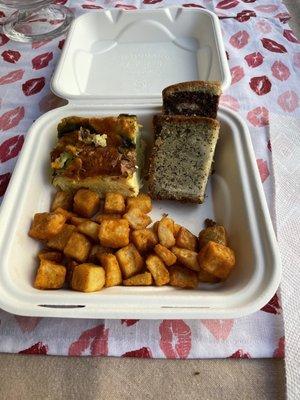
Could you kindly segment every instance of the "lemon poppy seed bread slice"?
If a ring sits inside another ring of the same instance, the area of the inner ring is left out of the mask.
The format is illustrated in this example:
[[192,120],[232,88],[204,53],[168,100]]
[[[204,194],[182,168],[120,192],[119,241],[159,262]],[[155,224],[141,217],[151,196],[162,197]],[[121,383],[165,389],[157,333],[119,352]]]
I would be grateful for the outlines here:
[[149,176],[149,191],[152,198],[174,200],[185,202],[200,203],[204,201],[205,190],[213,159],[216,144],[218,139],[219,131],[219,122],[213,119],[202,117],[170,116],[166,115],[156,115],[153,120],[155,139],[154,145],[150,159]]
[[163,101],[163,110],[165,114],[172,115],[201,116],[205,117],[216,118],[220,96],[222,92],[221,89],[221,83],[216,81],[191,81],[189,82],[185,82],[172,85],[164,89],[162,93]]

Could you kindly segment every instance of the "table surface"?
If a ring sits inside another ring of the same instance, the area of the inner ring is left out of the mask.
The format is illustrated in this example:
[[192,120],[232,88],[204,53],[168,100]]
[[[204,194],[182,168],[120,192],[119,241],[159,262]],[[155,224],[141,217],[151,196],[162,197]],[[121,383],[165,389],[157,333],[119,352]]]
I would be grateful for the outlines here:
[[[232,400],[237,399],[276,400],[285,399],[284,361],[275,359],[245,360],[192,360],[185,361],[128,359],[109,358],[25,356],[4,354],[0,354],[0,397],[7,400],[48,399],[99,399],[103,400],[110,399],[116,400],[137,399],[197,399]],[[291,27],[300,38],[300,0],[283,0],[292,15]]]

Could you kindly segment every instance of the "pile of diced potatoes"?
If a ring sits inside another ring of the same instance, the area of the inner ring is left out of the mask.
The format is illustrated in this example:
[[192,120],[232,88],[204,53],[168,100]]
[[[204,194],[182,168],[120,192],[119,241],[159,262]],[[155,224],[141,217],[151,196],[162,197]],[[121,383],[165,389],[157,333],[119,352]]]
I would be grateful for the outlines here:
[[152,208],[152,202],[148,195],[140,193],[137,197],[125,198],[119,193],[107,193],[104,200],[96,193],[88,189],[80,189],[74,194],[61,191],[56,193],[49,212],[35,214],[29,232],[29,236],[42,242],[45,248],[38,253],[39,264],[33,286],[38,289],[59,289],[65,287],[78,291],[87,292],[99,291],[104,287],[111,287],[119,285],[130,286],[158,286],[169,285],[182,288],[196,288],[199,282],[216,283],[226,279],[235,265],[234,252],[227,245],[227,236],[224,227],[211,222],[200,233],[198,238],[184,227],[179,225],[166,215],[154,223],[148,214]]

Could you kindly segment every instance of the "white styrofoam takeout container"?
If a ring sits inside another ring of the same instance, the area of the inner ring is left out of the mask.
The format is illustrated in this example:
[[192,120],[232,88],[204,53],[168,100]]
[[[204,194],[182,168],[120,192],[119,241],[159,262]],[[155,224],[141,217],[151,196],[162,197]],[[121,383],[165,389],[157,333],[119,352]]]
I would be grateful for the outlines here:
[[190,205],[173,202],[154,202],[153,220],[160,218],[162,213],[166,213],[196,234],[202,229],[205,217],[214,219],[227,227],[230,242],[236,254],[237,266],[227,281],[216,285],[199,285],[198,290],[186,290],[169,287],[115,287],[88,294],[68,290],[44,291],[34,289],[32,285],[37,264],[36,255],[41,245],[27,236],[34,213],[48,211],[54,190],[50,184],[49,153],[57,139],[56,127],[61,118],[72,115],[89,116],[116,115],[120,113],[136,114],[144,128],[143,135],[149,146],[153,139],[152,116],[161,111],[161,89],[172,83],[195,79],[220,80],[226,89],[230,79],[218,21],[215,15],[207,11],[175,8],[129,12],[117,10],[85,14],[73,23],[52,82],[53,92],[70,100],[68,105],[44,114],[31,127],[2,205],[0,217],[0,306],[10,312],[23,315],[87,318],[142,318],[146,319],[207,318],[232,318],[246,315],[264,306],[273,295],[279,284],[281,270],[277,246],[266,204],[247,127],[238,115],[224,108],[220,108],[218,116],[221,123],[221,132],[216,151],[214,168],[216,172],[211,177],[206,190],[207,197],[204,205]]

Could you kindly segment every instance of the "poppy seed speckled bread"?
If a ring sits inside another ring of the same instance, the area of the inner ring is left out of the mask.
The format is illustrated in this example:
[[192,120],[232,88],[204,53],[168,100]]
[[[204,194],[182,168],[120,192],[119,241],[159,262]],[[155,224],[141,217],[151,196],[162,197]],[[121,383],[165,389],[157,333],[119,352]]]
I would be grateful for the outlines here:
[[172,85],[164,89],[162,93],[163,101],[163,113],[170,115],[203,116],[203,117],[216,118],[218,109],[219,99],[222,92],[221,89],[221,83],[212,81],[211,82],[203,81],[191,81],[189,82],[185,82]]
[[195,117],[159,115],[156,115],[153,120],[155,137],[155,141],[150,160],[149,175],[149,190],[150,194],[153,199],[161,199],[176,200],[184,202],[201,203],[204,201],[204,195],[207,182],[210,172],[214,153],[219,133],[219,121],[210,118],[194,116]]

